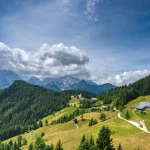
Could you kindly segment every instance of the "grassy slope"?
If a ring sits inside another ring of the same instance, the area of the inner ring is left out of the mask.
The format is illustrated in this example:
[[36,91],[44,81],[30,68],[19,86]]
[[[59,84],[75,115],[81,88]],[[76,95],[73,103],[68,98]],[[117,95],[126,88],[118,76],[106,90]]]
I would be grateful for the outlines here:
[[[45,132],[45,134],[44,138],[46,143],[49,144],[53,143],[55,144],[59,139],[61,140],[63,144],[64,150],[68,150],[73,149],[71,150],[76,150],[80,142],[80,140],[83,134],[84,134],[89,137],[92,135],[96,139],[98,133],[102,125],[107,125],[110,127],[114,134],[111,136],[113,137],[115,146],[117,146],[120,142],[124,148],[124,150],[132,150],[138,147],[139,145],[140,149],[149,150],[150,144],[148,141],[150,140],[150,135],[143,132],[138,129],[132,125],[124,121],[119,119],[117,116],[117,112],[105,112],[107,116],[108,119],[106,121],[102,122],[99,121],[98,124],[95,125],[91,127],[88,126],[88,119],[94,118],[95,119],[99,120],[99,115],[101,115],[97,112],[92,112],[94,113],[90,113],[84,114],[84,119],[86,119],[86,121],[82,122],[80,116],[78,118],[79,122],[78,124],[79,128],[77,129],[75,125],[74,126],[73,121],[72,121],[62,124],[53,125],[45,126],[29,133],[27,133],[23,135],[22,136],[26,138],[28,142],[29,143],[34,141],[36,135],[40,134],[41,132]],[[56,119],[63,115],[69,114],[75,110],[77,108],[73,107],[69,107],[64,109],[59,112],[57,112],[53,117],[52,115],[47,117],[42,120],[43,122],[47,119],[50,123],[51,120]],[[22,149],[27,150],[27,146]],[[14,137],[13,140],[16,140],[16,137]]]
[[127,104],[125,109],[122,114],[122,117],[126,118],[125,117],[126,111],[127,109],[131,117],[130,120],[138,121],[140,120],[144,120],[148,130],[150,131],[150,111],[146,111],[146,115],[142,114],[138,111],[134,111],[133,113],[133,109],[135,109],[140,103],[141,102],[150,102],[150,96],[141,96],[136,99],[132,101]]
[[80,100],[84,100],[82,98],[80,99],[75,98],[71,99],[69,103],[71,107],[72,106],[76,105],[76,107],[79,107],[80,103]]

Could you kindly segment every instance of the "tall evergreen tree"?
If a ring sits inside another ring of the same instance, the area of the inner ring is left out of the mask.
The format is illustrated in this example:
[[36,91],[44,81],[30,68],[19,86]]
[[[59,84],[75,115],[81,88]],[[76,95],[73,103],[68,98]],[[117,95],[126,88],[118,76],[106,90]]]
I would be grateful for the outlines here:
[[93,137],[91,135],[89,142],[89,150],[96,150],[95,143]]
[[111,136],[111,131],[108,127],[104,126],[103,126],[99,132],[98,137],[96,141],[96,144],[97,150],[114,150],[114,148]]
[[19,135],[17,138],[18,146],[21,147],[22,145],[22,136]]
[[48,126],[48,120],[45,120],[45,126]]
[[103,121],[107,118],[106,117],[105,113],[101,113],[100,116],[100,120]]
[[121,146],[120,142],[117,148],[117,150],[124,150],[122,148],[122,144]]
[[29,150],[33,150],[33,143],[30,143],[28,149]]
[[86,139],[84,134],[83,135],[80,143],[81,145],[84,141],[85,142]]
[[43,124],[41,120],[39,120],[39,127],[43,127]]
[[128,121],[130,118],[130,116],[128,110],[127,109],[125,117]]
[[60,140],[59,140],[56,145],[56,146],[55,150],[63,150],[63,148]]
[[45,146],[46,146],[41,136],[40,136],[36,138],[35,145],[35,150],[44,150]]

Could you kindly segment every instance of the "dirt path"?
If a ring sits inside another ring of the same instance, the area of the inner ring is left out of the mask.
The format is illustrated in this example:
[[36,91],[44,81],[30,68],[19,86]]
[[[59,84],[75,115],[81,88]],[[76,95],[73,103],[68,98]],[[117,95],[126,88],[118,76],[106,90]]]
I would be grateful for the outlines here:
[[77,124],[75,124],[76,128],[78,129],[79,128]]
[[[144,120],[138,122],[141,122],[139,123],[133,121],[127,120],[121,117],[121,114],[120,116],[121,113],[118,113],[118,117],[123,120],[130,123],[131,124],[135,126],[141,130],[145,132],[150,134],[150,132],[148,131],[144,122]],[[142,126],[143,127],[140,126],[141,124]]]

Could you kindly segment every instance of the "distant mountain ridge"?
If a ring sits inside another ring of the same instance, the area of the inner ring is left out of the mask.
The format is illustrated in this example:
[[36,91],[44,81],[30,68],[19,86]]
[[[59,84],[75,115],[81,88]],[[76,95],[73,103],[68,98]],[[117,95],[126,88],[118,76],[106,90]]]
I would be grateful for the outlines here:
[[54,78],[47,78],[42,81],[39,79],[35,77],[31,77],[28,82],[34,85],[40,85],[46,88],[51,88],[57,91],[72,90],[79,90],[92,92],[98,94],[109,90],[116,87],[116,86],[109,83],[103,84],[104,85],[99,85],[92,81],[88,80],[87,81],[85,80],[81,80],[77,78],[69,76],[64,76],[66,77]]
[[[70,76],[66,76],[58,78],[55,78],[49,77],[42,80],[37,77],[33,76],[27,81],[27,82],[34,85],[38,85],[44,87],[48,89],[52,89],[56,91],[73,90],[80,90],[92,92],[98,94],[116,87],[116,86],[109,83],[101,85],[99,85],[94,82],[90,80],[81,80],[77,78]],[[14,81],[18,80],[22,80],[15,72],[8,70],[0,70],[0,90],[2,90],[10,86]]]
[[20,75],[18,75],[14,72],[9,70],[0,70],[0,90],[4,89],[8,87],[16,80],[20,80],[22,79],[18,76]]

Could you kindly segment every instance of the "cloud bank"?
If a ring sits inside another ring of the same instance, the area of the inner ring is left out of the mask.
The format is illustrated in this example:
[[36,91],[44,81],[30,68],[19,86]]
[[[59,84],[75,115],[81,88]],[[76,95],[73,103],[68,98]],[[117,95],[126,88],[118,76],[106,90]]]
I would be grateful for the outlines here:
[[97,73],[92,75],[92,79],[96,81],[97,81],[97,83],[101,84],[106,83],[110,83],[114,84],[118,86],[125,85],[127,85],[147,76],[150,75],[150,70],[136,70],[138,71],[134,71],[124,72],[117,75],[111,76],[107,76],[109,75],[105,72],[97,72]]
[[39,49],[39,50],[32,52],[30,52],[16,48],[12,49],[0,42],[0,69],[5,69],[12,70],[19,74],[22,78],[26,79],[32,76],[36,76],[40,78],[51,77],[60,77],[68,75],[77,77],[81,79],[90,79],[99,84],[107,83],[111,83],[120,86],[122,85],[131,83],[136,81],[150,74],[150,70],[141,70],[125,72],[113,76],[109,76],[107,72],[107,69],[102,71],[87,69],[87,65],[90,60],[89,56],[84,52],[86,51],[81,50],[74,46],[68,47],[63,44],[64,43],[57,44],[50,46],[47,44],[43,44]]
[[60,44],[56,44],[50,47],[48,44],[43,44],[41,48],[37,51],[33,52],[29,52],[16,48],[12,49],[2,43],[0,43],[0,69],[8,69],[12,70],[16,72],[20,75],[25,78],[29,77],[33,75],[40,77],[49,77],[47,76],[54,77],[58,77],[62,76],[69,75],[77,76],[81,78],[89,78],[89,73],[85,66],[89,61],[89,57],[87,55],[84,51],[79,49],[74,46],[68,47],[61,43]]

